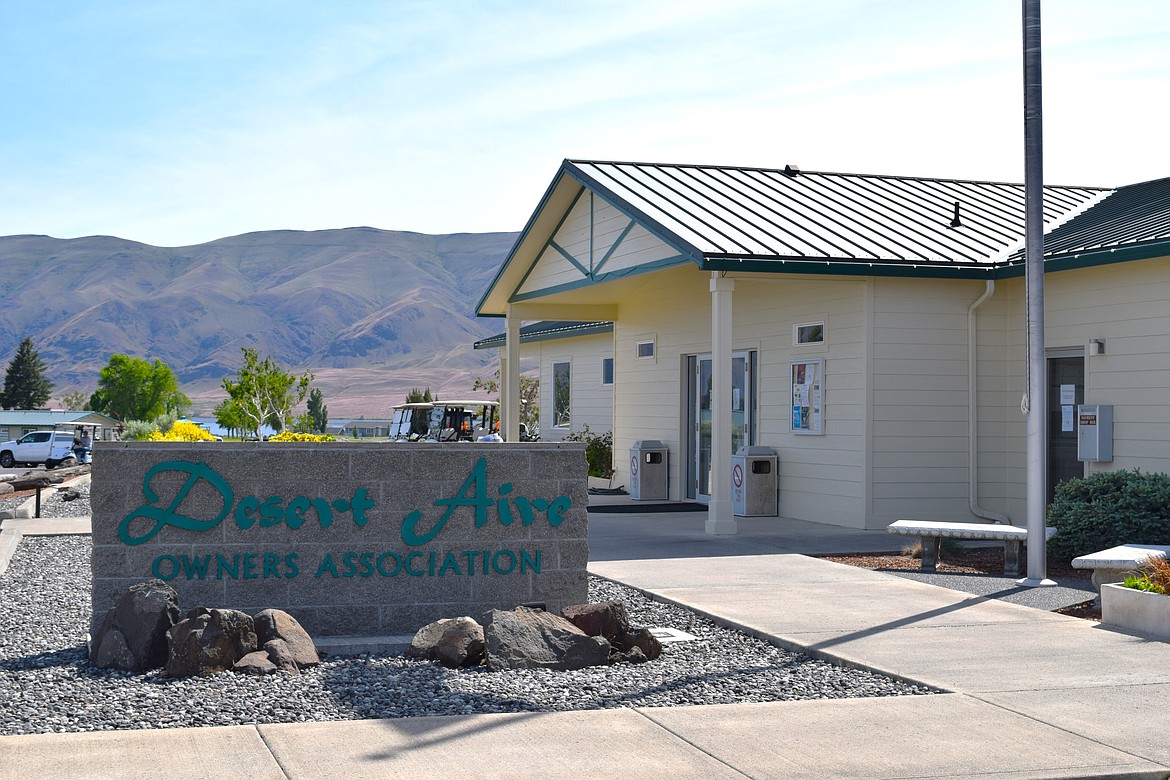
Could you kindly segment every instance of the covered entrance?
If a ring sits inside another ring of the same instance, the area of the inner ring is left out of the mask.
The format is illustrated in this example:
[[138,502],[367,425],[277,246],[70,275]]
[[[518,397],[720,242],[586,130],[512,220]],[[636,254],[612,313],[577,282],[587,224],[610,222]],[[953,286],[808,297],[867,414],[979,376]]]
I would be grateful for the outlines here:
[[[715,474],[712,464],[712,429],[713,409],[712,386],[713,366],[712,355],[708,354],[687,356],[686,379],[682,407],[687,410],[686,429],[686,497],[707,504],[711,499]],[[753,350],[732,352],[731,395],[731,453],[735,452],[743,445],[756,443],[756,375],[757,353]]]

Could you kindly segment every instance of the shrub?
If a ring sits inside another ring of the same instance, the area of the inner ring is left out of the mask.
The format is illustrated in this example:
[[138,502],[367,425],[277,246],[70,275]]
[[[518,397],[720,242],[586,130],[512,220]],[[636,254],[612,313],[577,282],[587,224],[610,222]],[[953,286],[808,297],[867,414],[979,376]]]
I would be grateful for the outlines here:
[[1048,543],[1051,551],[1065,560],[1126,543],[1164,545],[1170,543],[1170,476],[1160,473],[1146,474],[1137,470],[1095,473],[1087,478],[1069,480],[1058,485],[1047,515],[1048,524],[1058,528],[1058,534]]
[[273,442],[331,442],[336,440],[334,436],[326,434],[322,434],[300,433],[286,430],[273,436],[269,437],[268,441]]
[[1163,558],[1151,557],[1140,567],[1137,574],[1126,578],[1123,584],[1126,587],[1170,596],[1170,562]]
[[147,440],[159,430],[153,422],[137,420],[128,420],[124,423],[121,438],[124,440]]
[[607,479],[612,477],[616,470],[612,467],[613,457],[613,436],[612,431],[601,435],[597,435],[591,432],[587,425],[583,425],[581,430],[566,436],[565,441],[580,441],[586,444],[585,452],[588,465],[588,476]]
[[167,432],[153,431],[147,436],[147,440],[154,441],[185,441],[189,442],[200,441],[214,441],[215,437],[207,431],[192,422],[186,421],[177,421],[172,424]]

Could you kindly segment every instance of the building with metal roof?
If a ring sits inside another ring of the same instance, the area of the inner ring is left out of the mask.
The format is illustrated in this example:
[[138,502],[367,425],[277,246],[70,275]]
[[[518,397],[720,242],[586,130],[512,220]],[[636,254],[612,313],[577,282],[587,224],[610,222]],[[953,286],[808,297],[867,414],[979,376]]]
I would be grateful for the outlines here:
[[56,425],[66,425],[76,423],[88,423],[102,426],[95,437],[101,440],[111,439],[119,424],[117,420],[104,414],[90,411],[36,410],[0,410],[0,441],[14,440],[32,431],[52,429]]
[[[542,438],[556,439],[575,429],[577,410],[602,398],[593,364],[608,359],[617,480],[628,485],[637,470],[622,454],[637,441],[660,440],[668,447],[669,499],[708,503],[710,533],[734,533],[729,471],[732,453],[742,444],[769,447],[779,456],[777,507],[781,515],[874,529],[900,518],[1009,521],[1023,515],[1025,425],[1017,407],[1024,387],[1023,185],[1008,183],[754,168],[565,160],[478,306],[479,315],[505,317],[505,334],[479,346],[500,345],[505,402],[504,429],[511,435],[520,359],[538,354],[534,334],[544,334],[539,354],[543,405],[559,397],[563,407],[541,423]],[[1050,481],[1121,467],[1170,470],[1170,271],[1170,179],[1121,187],[1047,186],[1044,201],[1050,391],[1048,426]],[[1114,461],[1078,458],[1078,407],[1087,403],[1114,407]],[[573,329],[564,323],[613,323],[602,347],[585,349],[590,368],[581,373]]]

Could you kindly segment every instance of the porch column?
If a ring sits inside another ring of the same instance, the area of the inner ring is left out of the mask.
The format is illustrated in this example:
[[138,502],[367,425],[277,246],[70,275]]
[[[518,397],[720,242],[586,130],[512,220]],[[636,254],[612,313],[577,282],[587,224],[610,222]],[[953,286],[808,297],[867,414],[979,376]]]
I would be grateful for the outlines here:
[[520,414],[520,336],[521,318],[513,311],[513,307],[509,304],[506,310],[505,347],[501,355],[501,412],[502,418],[501,427],[505,440],[509,442],[517,442],[521,439],[519,434]]
[[731,452],[732,424],[731,399],[732,379],[732,295],[735,282],[713,271],[710,282],[712,309],[712,390],[711,463],[712,473],[711,494],[705,528],[707,534],[732,535],[737,533],[737,524],[733,517],[729,475]]

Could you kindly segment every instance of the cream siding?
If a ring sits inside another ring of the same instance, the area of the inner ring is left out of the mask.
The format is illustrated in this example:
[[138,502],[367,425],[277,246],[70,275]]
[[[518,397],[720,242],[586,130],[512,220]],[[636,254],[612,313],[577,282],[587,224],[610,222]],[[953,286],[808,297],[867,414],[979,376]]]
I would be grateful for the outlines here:
[[523,294],[532,293],[568,284],[588,283],[590,273],[607,274],[678,256],[678,252],[639,225],[630,226],[630,219],[605,201],[586,192],[574,205],[551,240],[581,265],[580,269],[567,259],[551,244],[543,249],[517,292]]
[[[780,512],[785,516],[861,527],[864,515],[865,413],[865,357],[863,316],[865,281],[744,275],[735,277],[733,349],[757,351],[757,443],[774,448],[779,454]],[[640,439],[660,439],[669,449],[670,498],[685,499],[689,488],[682,481],[687,472],[687,408],[685,368],[688,356],[710,353],[711,311],[708,274],[685,268],[657,273],[653,299],[622,301],[616,334],[618,388],[615,449],[619,482],[629,484],[629,448]],[[825,358],[825,436],[794,435],[790,429],[790,360],[814,357]],[[826,320],[827,343],[822,347],[792,346],[792,328],[795,323]],[[633,357],[636,342],[650,338],[655,340],[657,353],[653,361]]]
[[874,280],[873,363],[873,437],[872,500],[866,526],[878,529],[899,518],[969,521],[973,519],[968,508],[968,414],[967,309],[985,291],[982,282],[879,278]]
[[[591,432],[601,434],[613,429],[613,386],[601,385],[601,363],[603,358],[613,356],[613,334],[606,333],[540,341],[525,346],[525,355],[536,354],[540,359],[540,432],[542,441],[560,441],[573,432],[578,432],[587,424]],[[553,364],[562,362],[570,362],[570,408],[571,426],[567,428],[553,428]]]
[[1090,464],[1090,472],[1140,468],[1144,471],[1170,472],[1170,257],[1048,274],[1046,281],[1046,335],[1049,346],[1085,347],[1090,338],[1106,340],[1106,354],[1086,357],[1086,402],[1114,405],[1114,462]]

